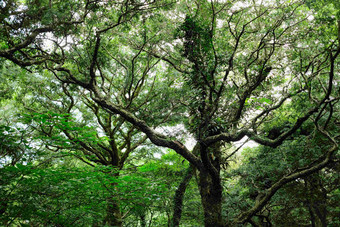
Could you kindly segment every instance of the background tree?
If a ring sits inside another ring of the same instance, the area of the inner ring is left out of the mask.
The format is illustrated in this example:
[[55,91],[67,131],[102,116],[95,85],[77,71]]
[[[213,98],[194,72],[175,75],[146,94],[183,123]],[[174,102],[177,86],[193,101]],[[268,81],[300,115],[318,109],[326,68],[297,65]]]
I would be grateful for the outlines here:
[[[232,175],[231,179],[237,179],[236,176],[240,177],[240,181],[228,182],[235,188],[229,192],[227,203],[230,206],[241,207],[245,209],[258,201],[268,188],[281,177],[287,175],[292,171],[309,165],[317,161],[330,144],[324,137],[320,135],[310,122],[308,126],[298,131],[294,136],[283,143],[279,148],[275,149],[260,146],[260,147],[244,150],[240,166],[228,173]],[[335,225],[339,221],[334,202],[333,202],[338,196],[337,188],[338,174],[336,174],[338,167],[337,155],[326,169],[318,171],[308,176],[301,177],[285,186],[273,197],[271,201],[258,212],[254,221],[259,226],[265,225],[284,226],[289,225],[320,226]],[[240,199],[245,202],[239,205],[234,199]],[[232,212],[228,212],[230,216],[237,215]],[[336,124],[330,124],[334,130]],[[242,197],[234,197],[235,193]]]

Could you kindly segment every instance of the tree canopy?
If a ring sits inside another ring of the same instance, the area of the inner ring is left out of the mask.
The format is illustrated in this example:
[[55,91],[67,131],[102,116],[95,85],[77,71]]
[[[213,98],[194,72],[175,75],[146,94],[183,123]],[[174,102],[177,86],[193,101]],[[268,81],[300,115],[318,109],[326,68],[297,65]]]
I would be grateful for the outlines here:
[[[186,226],[327,226],[340,224],[336,202],[338,197],[339,141],[339,104],[340,5],[332,1],[255,1],[201,0],[192,1],[154,0],[91,1],[87,0],[68,1],[48,0],[0,1],[0,63],[1,67],[0,88],[0,160],[1,180],[0,220],[4,226],[74,226],[177,226],[181,223]],[[250,141],[257,147],[243,149]]]

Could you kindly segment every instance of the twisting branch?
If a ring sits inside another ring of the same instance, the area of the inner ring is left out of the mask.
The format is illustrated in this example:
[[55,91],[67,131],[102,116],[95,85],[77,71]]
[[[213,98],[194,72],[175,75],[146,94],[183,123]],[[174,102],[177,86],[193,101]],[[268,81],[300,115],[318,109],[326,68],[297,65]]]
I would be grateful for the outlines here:
[[277,191],[285,185],[297,179],[302,177],[307,176],[320,170],[326,167],[332,160],[332,155],[339,149],[339,145],[335,139],[329,135],[329,133],[324,130],[319,126],[317,122],[315,122],[318,129],[321,133],[333,143],[333,146],[327,151],[323,160],[318,163],[306,168],[302,169],[303,170],[298,170],[283,177],[269,188],[265,192],[262,196],[258,199],[253,207],[247,211],[241,214],[234,222],[234,224],[243,224],[250,221],[253,216],[258,212],[262,210],[262,209]]
[[89,85],[92,86],[96,83],[95,78],[96,77],[95,72],[95,66],[97,61],[98,53],[100,45],[100,43],[101,39],[99,34],[97,34],[96,37],[96,42],[93,55],[92,58],[92,59],[90,67],[90,81]]
[[194,155],[181,143],[176,140],[172,140],[169,138],[155,131],[151,128],[143,121],[134,116],[133,114],[122,108],[118,106],[101,96],[101,95],[96,86],[95,85],[92,89],[95,95],[94,100],[96,102],[103,108],[115,114],[119,114],[121,116],[127,121],[134,125],[137,128],[146,134],[149,139],[156,145],[173,149],[174,150],[185,158],[196,167],[200,169],[202,168],[202,164],[200,160]]

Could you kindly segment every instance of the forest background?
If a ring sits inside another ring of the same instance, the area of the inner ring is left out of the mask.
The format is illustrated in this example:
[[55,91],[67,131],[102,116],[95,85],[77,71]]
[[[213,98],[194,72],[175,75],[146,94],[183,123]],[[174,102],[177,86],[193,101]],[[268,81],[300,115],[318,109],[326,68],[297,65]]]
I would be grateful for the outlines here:
[[339,127],[340,123],[339,106],[340,3],[332,0],[247,1],[217,0],[123,0],[119,1],[97,0],[0,0],[0,226],[269,226],[339,226]]

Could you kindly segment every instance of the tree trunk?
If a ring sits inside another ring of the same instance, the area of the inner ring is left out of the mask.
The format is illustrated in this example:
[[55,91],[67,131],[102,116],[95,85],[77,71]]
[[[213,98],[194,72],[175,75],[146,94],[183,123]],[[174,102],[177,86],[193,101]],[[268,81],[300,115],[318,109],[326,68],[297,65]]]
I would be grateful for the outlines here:
[[106,219],[106,223],[108,226],[121,227],[122,225],[122,218],[120,210],[119,203],[115,198],[110,198],[108,199],[107,214]]
[[222,188],[220,180],[213,180],[208,172],[204,171],[200,171],[199,182],[199,186],[202,204],[204,212],[204,222],[206,227],[223,227],[224,225],[222,218]]
[[[107,200],[108,204],[107,203],[107,208],[105,221],[108,226],[121,227],[122,227],[122,217],[119,204],[119,198],[115,198],[112,194]],[[116,190],[116,183],[112,183],[111,186],[111,190]],[[115,172],[114,174],[113,172],[113,177],[119,177],[119,172]]]
[[204,167],[200,169],[199,174],[198,181],[198,185],[201,197],[201,201],[204,213],[204,221],[205,227],[224,227],[225,225],[222,218],[222,192],[223,190],[220,177],[221,151],[220,152],[221,143],[216,143],[211,146],[207,147],[203,144],[199,145],[200,154]]
[[175,193],[174,200],[174,204],[173,217],[171,223],[171,227],[178,227],[180,222],[182,211],[184,195],[187,187],[193,175],[193,168],[190,166],[189,166],[185,173],[185,174],[182,180]]
[[312,207],[310,203],[310,201],[306,202],[308,203],[308,209],[310,214],[311,224],[312,227],[316,227],[315,222],[315,217]]
[[145,217],[146,217],[145,213],[144,212],[143,214],[138,215],[140,216],[140,221],[141,227],[146,227],[146,223],[147,225]]
[[318,222],[317,220],[318,226],[327,227],[327,218],[325,204],[316,203],[315,205],[314,203],[314,209],[316,214],[318,218]]

